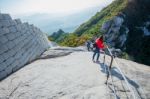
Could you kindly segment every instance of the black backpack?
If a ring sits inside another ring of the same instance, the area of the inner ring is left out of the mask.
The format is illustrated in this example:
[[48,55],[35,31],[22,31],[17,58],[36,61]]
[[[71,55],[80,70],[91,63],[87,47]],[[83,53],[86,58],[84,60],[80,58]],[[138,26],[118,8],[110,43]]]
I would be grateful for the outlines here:
[[97,47],[96,41],[94,44],[93,42],[93,48]]

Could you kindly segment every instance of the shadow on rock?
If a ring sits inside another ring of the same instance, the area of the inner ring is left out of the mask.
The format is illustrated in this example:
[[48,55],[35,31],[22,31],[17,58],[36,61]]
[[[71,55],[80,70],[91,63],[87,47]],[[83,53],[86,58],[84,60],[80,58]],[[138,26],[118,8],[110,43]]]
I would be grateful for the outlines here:
[[55,50],[49,50],[45,52],[37,59],[46,59],[59,57],[66,56],[72,53],[71,51],[67,51]]
[[[140,91],[140,86],[134,81],[129,78],[130,77],[125,76],[130,85],[134,88],[136,92],[141,99],[145,99],[142,97],[142,95]],[[124,79],[117,68],[115,67],[111,67],[113,68],[109,71],[111,71],[111,75],[117,78],[122,81],[124,80]],[[107,65],[104,66],[104,64],[99,62],[96,63],[99,64],[101,69],[101,73],[102,72],[106,74],[108,74],[108,70],[109,66]]]

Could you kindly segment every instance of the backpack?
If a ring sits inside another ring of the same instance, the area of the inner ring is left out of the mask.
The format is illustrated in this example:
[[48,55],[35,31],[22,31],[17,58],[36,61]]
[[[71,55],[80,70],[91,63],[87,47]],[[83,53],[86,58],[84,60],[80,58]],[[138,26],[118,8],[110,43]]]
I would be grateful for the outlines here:
[[93,44],[93,48],[95,48],[97,45],[95,41]]

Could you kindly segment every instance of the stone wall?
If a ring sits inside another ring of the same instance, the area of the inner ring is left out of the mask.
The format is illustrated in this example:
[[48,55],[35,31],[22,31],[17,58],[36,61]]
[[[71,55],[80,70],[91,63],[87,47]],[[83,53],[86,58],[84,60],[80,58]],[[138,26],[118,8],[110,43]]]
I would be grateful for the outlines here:
[[29,62],[35,59],[43,53],[49,46],[49,42],[45,34],[41,32],[41,30],[34,26],[27,23],[23,23],[18,19],[12,20],[12,19],[9,14],[0,14],[0,80],[6,77],[10,74],[14,72],[22,67]]

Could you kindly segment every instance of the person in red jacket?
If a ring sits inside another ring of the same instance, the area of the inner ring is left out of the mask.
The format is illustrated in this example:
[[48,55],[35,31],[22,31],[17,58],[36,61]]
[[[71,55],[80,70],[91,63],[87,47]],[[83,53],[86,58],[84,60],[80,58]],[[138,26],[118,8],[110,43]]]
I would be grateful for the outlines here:
[[103,40],[103,36],[102,36],[98,38],[97,38],[93,46],[95,47],[93,57],[92,59],[94,63],[95,61],[94,61],[96,54],[97,56],[96,61],[100,61],[99,60],[100,52],[100,50],[103,50],[105,48]]

